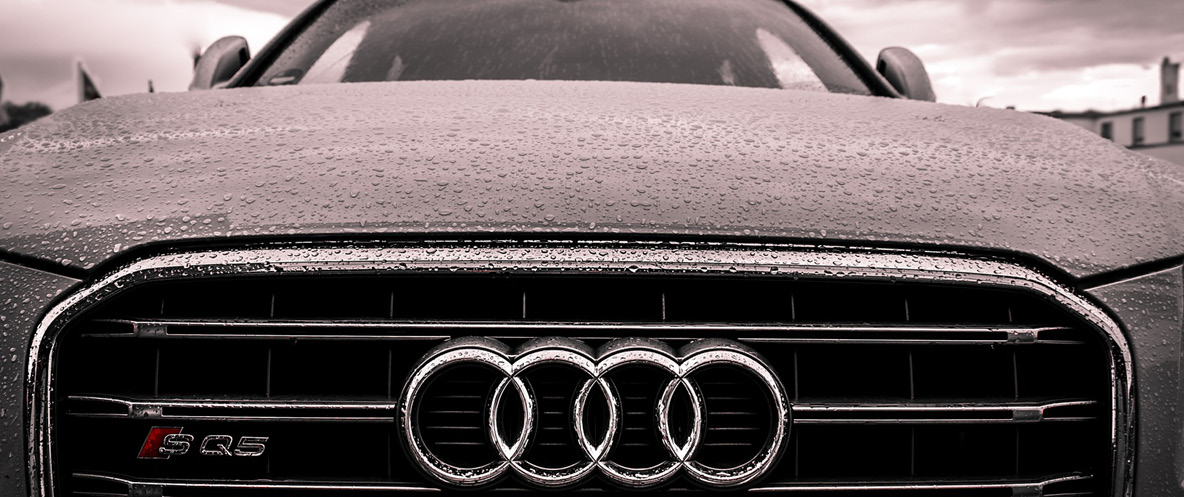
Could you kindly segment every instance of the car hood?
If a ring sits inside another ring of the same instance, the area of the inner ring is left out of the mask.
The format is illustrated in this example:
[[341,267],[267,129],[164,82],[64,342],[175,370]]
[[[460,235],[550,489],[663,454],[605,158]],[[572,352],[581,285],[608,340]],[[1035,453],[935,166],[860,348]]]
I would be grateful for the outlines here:
[[434,238],[571,235],[624,239],[633,236],[706,236],[747,240],[1001,250],[1034,255],[1077,277],[1184,254],[1184,175],[1181,168],[1118,147],[1071,125],[1033,114],[878,98],[778,90],[641,83],[464,81],[378,83],[243,89],[108,98],[79,105],[0,137],[0,249],[86,270],[117,254],[154,242],[266,235],[289,237],[390,233]]

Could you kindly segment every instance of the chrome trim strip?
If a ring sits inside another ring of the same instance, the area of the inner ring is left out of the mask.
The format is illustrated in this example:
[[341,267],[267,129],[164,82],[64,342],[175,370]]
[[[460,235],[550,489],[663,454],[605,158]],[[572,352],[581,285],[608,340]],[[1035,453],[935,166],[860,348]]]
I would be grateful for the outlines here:
[[131,489],[139,487],[209,488],[227,490],[253,490],[276,489],[301,490],[317,490],[330,491],[337,490],[431,492],[439,492],[439,489],[409,485],[390,485],[367,483],[304,483],[273,482],[199,481],[167,480],[169,481],[135,480],[100,474],[77,473],[71,476],[75,478],[99,480],[124,484],[129,487],[129,495],[133,495]]
[[867,482],[850,485],[838,485],[831,483],[804,483],[789,485],[775,485],[750,489],[753,492],[804,491],[894,491],[989,489],[1012,489],[1012,495],[1023,496],[1041,496],[1046,485],[1079,481],[1085,481],[1093,478],[1088,475],[1065,475],[1039,480],[1031,480],[1020,482],[996,481],[989,480],[973,482],[947,483],[939,481],[922,481],[905,483],[895,482],[878,483],[874,482]]
[[[1062,475],[1033,480],[1009,481],[988,480],[952,483],[938,480],[907,482],[879,482],[869,481],[856,483],[852,485],[837,485],[829,482],[803,483],[788,485],[775,485],[751,488],[749,492],[826,491],[892,491],[990,489],[1013,489],[1013,495],[1034,496],[1042,495],[1045,486],[1076,481],[1087,481],[1093,477],[1086,475]],[[144,486],[187,488],[212,488],[229,490],[274,489],[310,490],[404,491],[434,492],[440,489],[407,485],[389,485],[369,483],[312,483],[209,481],[168,481],[134,480],[107,475],[82,473],[71,475],[75,478],[99,480],[124,484],[130,488]]]
[[487,242],[469,242],[437,245],[424,242],[414,246],[372,247],[327,246],[290,248],[284,247],[175,253],[143,258],[114,270],[70,296],[48,311],[31,339],[26,377],[28,462],[31,494],[52,497],[52,488],[42,482],[53,482],[53,387],[50,375],[56,354],[56,338],[68,320],[103,299],[127,287],[148,281],[204,276],[293,273],[400,272],[469,271],[537,274],[594,271],[600,273],[666,273],[779,275],[784,277],[953,283],[1002,288],[1020,288],[1039,293],[1087,321],[1107,340],[1111,353],[1111,437],[1114,495],[1130,496],[1133,486],[1135,427],[1131,349],[1120,326],[1099,307],[1041,273],[1008,262],[942,253],[822,249],[798,246],[740,245],[681,243],[616,244],[608,243],[541,243],[533,245]]
[[[751,333],[755,336],[734,338],[739,341],[790,343],[862,343],[997,344],[1084,344],[1084,340],[1038,339],[1041,333],[1055,331],[1073,331],[1071,327],[1028,327],[1024,326],[994,327],[815,325],[696,323],[671,323],[663,322],[641,323],[513,322],[459,322],[439,321],[427,322],[359,320],[353,321],[261,320],[242,321],[224,320],[147,320],[108,319],[95,321],[131,325],[132,333],[84,333],[83,336],[98,338],[131,338],[142,337],[180,339],[199,338],[203,339],[346,340],[443,340],[456,336],[488,336],[496,338],[529,338],[549,335],[545,332],[516,335],[494,334],[498,332],[537,331],[544,332],[554,330],[590,333],[577,337],[583,339],[612,339],[622,335],[595,335],[604,332],[633,332],[651,334],[661,332],[664,339],[692,339],[724,332],[731,334],[739,332]],[[376,333],[372,334],[338,334],[316,333],[318,329],[338,330],[365,329],[371,330],[458,331],[447,335],[417,333],[405,334]],[[243,333],[170,333],[169,327],[201,327],[243,329]],[[248,330],[261,328],[310,330],[310,333],[253,333]],[[864,338],[829,337],[838,333],[868,335]],[[909,338],[879,338],[882,334],[917,335]],[[974,335],[998,335],[1000,338],[982,338]],[[934,335],[954,335],[959,337],[934,338]]]
[[[125,413],[68,413],[72,417],[95,418],[128,418],[163,420],[325,422],[392,422],[400,406],[395,401],[310,402],[273,400],[224,400],[214,401],[177,399],[165,400],[141,400],[113,397],[80,395],[67,397],[69,401],[99,402],[121,406]],[[819,404],[797,403],[791,406],[793,424],[997,424],[1094,420],[1092,416],[1047,416],[1045,411],[1056,408],[1097,406],[1094,400],[1064,400],[1045,402],[954,403]],[[184,415],[170,414],[165,410],[171,408],[224,410],[269,411],[276,413],[265,415]],[[302,410],[342,411],[341,415],[323,416],[300,415]],[[972,417],[968,413],[999,413],[999,417]],[[924,417],[909,416],[905,414],[928,415]],[[893,413],[902,414],[892,418]],[[363,413],[367,415],[349,415]]]
[[[793,406],[794,424],[1003,424],[1075,421],[1084,421],[1097,419],[1091,416],[1048,416],[1045,411],[1056,408],[1094,406],[1098,403],[1092,400],[1073,400],[1042,403],[956,404],[889,403],[881,404],[841,405],[832,404],[816,405],[798,403]],[[1007,417],[970,417],[966,413],[993,413],[1007,414]],[[959,414],[942,418],[941,413]],[[903,414],[917,414],[925,417],[907,416]],[[840,416],[819,416],[827,414],[840,414]],[[900,417],[891,417],[895,413]]]
[[[398,406],[396,402],[324,402],[225,400],[214,401],[194,400],[138,400],[113,397],[83,396],[68,396],[67,401],[99,402],[120,405],[127,411],[123,414],[109,413],[68,413],[71,417],[94,418],[122,418],[133,417],[137,419],[217,421],[364,422],[393,423]],[[169,414],[165,409],[203,409],[233,411],[269,411],[277,414],[257,415],[185,415]],[[311,416],[298,412],[308,410],[342,411],[340,415],[324,416]]]

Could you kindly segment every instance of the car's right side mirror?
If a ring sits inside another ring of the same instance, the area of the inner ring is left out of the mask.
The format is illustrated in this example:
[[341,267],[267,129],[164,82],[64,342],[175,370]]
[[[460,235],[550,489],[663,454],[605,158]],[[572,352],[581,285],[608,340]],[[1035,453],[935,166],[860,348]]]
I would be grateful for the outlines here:
[[936,97],[926,70],[920,58],[908,49],[900,47],[890,47],[882,50],[878,57],[876,69],[900,94],[910,99],[934,102]]
[[217,40],[199,57],[194,70],[194,75],[188,90],[204,90],[223,86],[250,60],[250,54],[247,42],[242,36],[228,36]]

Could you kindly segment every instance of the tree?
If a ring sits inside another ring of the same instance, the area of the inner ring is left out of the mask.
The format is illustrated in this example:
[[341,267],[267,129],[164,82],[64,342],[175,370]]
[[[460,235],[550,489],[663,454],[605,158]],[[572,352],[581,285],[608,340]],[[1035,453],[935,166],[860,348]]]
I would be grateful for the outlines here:
[[50,107],[45,104],[38,102],[28,102],[20,105],[9,102],[3,102],[3,109],[1,112],[6,113],[8,117],[8,123],[0,123],[0,132],[7,131],[16,128],[52,113]]

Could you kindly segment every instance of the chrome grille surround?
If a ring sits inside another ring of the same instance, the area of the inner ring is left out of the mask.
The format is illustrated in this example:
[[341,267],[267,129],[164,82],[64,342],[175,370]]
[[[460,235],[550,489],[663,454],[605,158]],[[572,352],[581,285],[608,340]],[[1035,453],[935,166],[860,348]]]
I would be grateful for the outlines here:
[[[967,284],[1022,289],[1038,293],[1092,325],[1109,347],[1112,399],[1110,416],[1114,495],[1130,495],[1133,472],[1134,412],[1130,348],[1120,327],[1100,308],[1036,271],[1008,262],[950,253],[919,253],[903,251],[822,249],[797,246],[679,243],[627,244],[586,242],[578,243],[441,242],[389,247],[273,247],[163,254],[135,261],[114,271],[54,306],[40,323],[31,343],[26,380],[30,487],[33,495],[53,496],[53,367],[56,339],[69,320],[122,289],[145,282],[201,276],[292,273],[414,271],[547,271],[556,272],[773,274],[791,277],[851,278],[866,281],[902,281]],[[753,488],[758,491],[809,490],[1012,488],[1013,492],[1039,492],[1045,485],[1074,479],[1069,476],[1049,480],[1001,484],[996,482],[941,484],[860,485],[804,486],[781,485]],[[351,485],[248,484],[234,483],[222,486],[205,482],[178,481],[169,485],[194,488],[260,488],[351,489]],[[399,485],[361,487],[392,490],[426,490],[430,488]],[[141,482],[98,476],[134,487]],[[1052,405],[1036,405],[1026,409],[1038,413]],[[1021,332],[1014,340],[1027,339]]]

